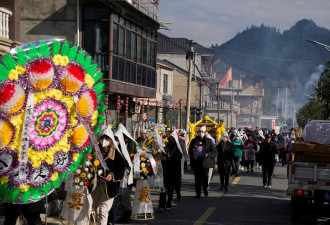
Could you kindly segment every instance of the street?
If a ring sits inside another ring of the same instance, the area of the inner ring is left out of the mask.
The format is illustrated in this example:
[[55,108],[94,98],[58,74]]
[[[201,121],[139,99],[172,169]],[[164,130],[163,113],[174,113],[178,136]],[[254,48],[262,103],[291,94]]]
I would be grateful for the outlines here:
[[254,173],[247,173],[243,170],[238,178],[230,177],[230,186],[227,194],[219,190],[219,176],[217,170],[214,171],[214,175],[210,185],[209,196],[199,199],[195,199],[193,174],[188,171],[184,176],[182,191],[182,199],[180,203],[175,199],[173,208],[169,211],[165,211],[165,213],[157,213],[158,200],[158,196],[153,196],[153,201],[156,219],[148,221],[135,221],[130,224],[147,224],[151,225],[156,224],[199,224],[224,224],[222,225],[253,224],[316,224],[321,225],[326,224],[330,224],[330,209],[328,204],[321,207],[312,206],[306,208],[300,223],[291,223],[290,218],[290,198],[286,194],[287,183],[286,174],[286,167],[283,167],[278,164],[274,172],[272,189],[266,189],[262,187],[261,169],[255,168]]

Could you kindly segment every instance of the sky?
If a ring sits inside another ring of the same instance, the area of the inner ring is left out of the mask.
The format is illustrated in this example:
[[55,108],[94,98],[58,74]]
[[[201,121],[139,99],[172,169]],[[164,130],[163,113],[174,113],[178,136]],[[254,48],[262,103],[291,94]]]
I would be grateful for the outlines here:
[[160,30],[158,31],[170,37],[183,37],[194,40],[205,47],[209,47],[216,43],[220,45],[233,38],[236,34],[253,25],[259,25],[263,24],[278,28],[282,32],[289,29],[298,21],[302,19],[311,19],[319,26],[330,29],[330,0],[159,0],[159,21],[172,24],[165,24],[172,31]]

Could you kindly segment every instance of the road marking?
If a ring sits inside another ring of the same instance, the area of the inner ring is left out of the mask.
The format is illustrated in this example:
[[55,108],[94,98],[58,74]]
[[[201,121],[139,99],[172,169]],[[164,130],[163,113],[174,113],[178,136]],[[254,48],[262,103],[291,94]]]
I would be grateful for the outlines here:
[[200,225],[204,224],[211,215],[216,208],[217,207],[209,207],[206,211],[194,224],[195,225]]
[[240,179],[240,177],[236,177],[231,184],[234,185],[236,185]]

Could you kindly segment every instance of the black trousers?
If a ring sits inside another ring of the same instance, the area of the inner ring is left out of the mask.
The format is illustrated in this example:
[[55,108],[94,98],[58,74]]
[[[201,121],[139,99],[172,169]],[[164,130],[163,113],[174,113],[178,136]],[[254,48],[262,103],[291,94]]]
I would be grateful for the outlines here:
[[195,190],[197,195],[201,194],[201,185],[203,188],[204,193],[206,190],[207,192],[208,182],[209,168],[204,168],[200,166],[198,167],[194,167],[193,169],[195,180]]
[[5,220],[4,225],[15,225],[17,220],[20,215],[23,215],[27,221],[28,225],[42,225],[42,222],[40,217],[40,213],[44,213],[45,211],[44,203],[45,202],[41,201],[39,202],[28,204],[15,204],[5,203],[4,206]]
[[270,165],[262,165],[263,182],[263,185],[266,185],[271,186],[272,184],[272,177],[274,169],[274,165],[272,164]]
[[218,170],[220,177],[220,182],[222,187],[228,187],[230,171],[231,171],[231,165],[226,165],[222,163],[221,162],[218,166]]
[[254,160],[247,160],[245,161],[246,163],[247,170],[249,170],[249,166],[250,168],[250,165],[252,170],[254,165]]

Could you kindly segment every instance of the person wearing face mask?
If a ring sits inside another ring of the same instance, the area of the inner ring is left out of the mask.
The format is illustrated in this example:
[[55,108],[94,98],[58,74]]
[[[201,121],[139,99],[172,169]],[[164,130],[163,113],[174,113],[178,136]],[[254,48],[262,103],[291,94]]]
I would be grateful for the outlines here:
[[248,140],[246,140],[244,144],[245,148],[245,161],[247,169],[247,173],[249,173],[250,171],[250,166],[251,168],[251,173],[252,171],[253,173],[253,169],[255,158],[255,149],[257,148],[257,144],[255,140],[253,140],[252,136],[250,133],[246,136],[248,136]]
[[206,198],[208,195],[208,184],[209,168],[214,168],[215,164],[215,159],[217,154],[215,146],[210,138],[205,137],[206,131],[206,126],[202,126],[198,132],[198,137],[194,138],[191,142],[189,147],[190,165],[193,170],[195,179],[195,184],[196,198],[201,198],[201,185],[203,187],[204,194]]
[[138,144],[143,143],[148,141],[147,130],[146,131],[145,129],[141,131],[141,136],[136,139],[136,142],[140,143]]
[[235,173],[236,177],[239,176],[239,170],[241,166],[241,161],[243,154],[244,143],[241,139],[239,135],[236,135],[233,141],[232,142],[234,146],[235,156],[237,157],[234,157]]
[[100,147],[104,162],[105,162],[109,170],[104,170],[102,174],[98,176],[97,183],[97,187],[92,195],[93,199],[93,204],[96,211],[97,225],[107,225],[108,223],[109,212],[112,207],[114,199],[118,196],[119,192],[120,181],[123,177],[125,170],[125,165],[124,158],[121,154],[115,141],[113,133],[110,126],[107,126],[104,130],[100,139]]
[[187,150],[186,135],[187,132],[184,130],[180,130],[179,135],[180,135],[179,138],[179,142],[181,146],[182,151],[183,149],[184,161],[184,169],[186,172],[187,168],[187,164],[188,154]]
[[228,138],[228,134],[224,133],[222,139],[217,146],[216,145],[218,155],[217,159],[218,165],[218,171],[220,175],[220,181],[221,185],[220,190],[221,190],[225,189],[226,193],[228,190],[229,176],[231,168],[234,163],[235,154],[234,150],[234,146],[230,141]]

